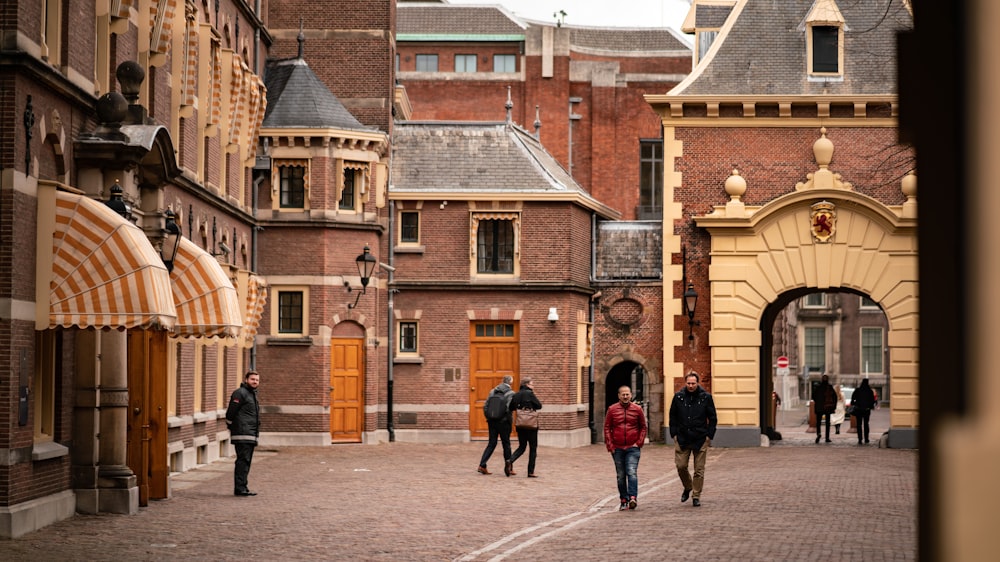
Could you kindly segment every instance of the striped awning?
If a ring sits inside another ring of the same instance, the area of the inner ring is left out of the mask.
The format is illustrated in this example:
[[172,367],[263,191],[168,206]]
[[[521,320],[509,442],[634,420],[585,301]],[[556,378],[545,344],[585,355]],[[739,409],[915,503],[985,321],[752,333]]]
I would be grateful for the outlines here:
[[215,336],[230,337],[237,336],[243,323],[238,295],[232,283],[215,258],[188,239],[181,237],[170,276],[177,313],[177,322],[174,332],[175,336]]
[[177,314],[170,288],[168,273],[160,256],[141,229],[127,221],[101,202],[79,195],[58,190],[55,194],[55,222],[52,231],[52,262],[49,289],[49,328],[70,326],[106,328],[173,328]]
[[259,276],[251,274],[248,278],[246,309],[244,316],[244,323],[241,336],[245,345],[252,345],[256,336],[267,298],[267,287],[265,279]]

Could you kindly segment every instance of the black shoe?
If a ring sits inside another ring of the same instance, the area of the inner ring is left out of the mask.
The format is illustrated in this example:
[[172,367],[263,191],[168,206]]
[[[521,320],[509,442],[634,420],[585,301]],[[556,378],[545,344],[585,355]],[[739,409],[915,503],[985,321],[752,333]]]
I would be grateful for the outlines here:
[[509,477],[512,473],[512,462],[510,461],[506,461],[504,467],[504,472],[505,476]]
[[685,489],[682,493],[680,502],[686,502],[689,498],[691,493],[691,489]]
[[825,440],[826,443],[831,443],[832,441],[828,438],[826,439]]
[[817,445],[820,441],[820,437],[817,437],[815,441],[816,444],[817,442]]
[[240,492],[238,491],[233,494],[236,496],[256,496],[257,494],[256,492],[246,491],[244,491]]
[[694,498],[692,501],[693,508],[694,507],[700,507],[701,504],[699,499],[698,498]]

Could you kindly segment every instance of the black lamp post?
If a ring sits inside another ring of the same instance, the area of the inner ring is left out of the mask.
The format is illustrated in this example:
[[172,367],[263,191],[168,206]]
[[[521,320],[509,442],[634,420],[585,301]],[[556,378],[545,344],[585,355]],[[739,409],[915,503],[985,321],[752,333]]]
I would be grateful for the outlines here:
[[[362,287],[362,291],[358,295],[354,303],[348,305],[349,310],[356,307],[361,295],[366,293],[366,289],[374,270],[378,263],[376,259],[370,252],[370,248],[367,244],[364,248],[363,253],[355,259],[358,270]],[[351,287],[348,284],[348,291],[351,291]]]
[[693,327],[696,323],[694,317],[698,298],[698,294],[694,288],[693,283],[689,283],[687,288],[683,294],[683,297],[689,320],[689,340],[693,340]]
[[176,216],[174,212],[168,209],[165,214],[166,220],[164,230],[164,236],[161,247],[160,254],[168,272],[172,272],[174,261],[181,237],[181,228],[175,221]]

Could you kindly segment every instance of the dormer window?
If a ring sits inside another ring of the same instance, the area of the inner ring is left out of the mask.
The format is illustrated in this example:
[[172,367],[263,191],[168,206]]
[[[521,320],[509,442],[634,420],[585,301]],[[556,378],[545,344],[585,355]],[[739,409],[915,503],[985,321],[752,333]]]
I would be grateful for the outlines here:
[[805,23],[808,74],[812,77],[823,79],[829,79],[833,77],[842,77],[844,73],[844,31],[848,28],[835,0],[818,0],[806,18]]
[[811,73],[815,74],[824,73],[840,74],[839,47],[839,38],[840,30],[837,26],[812,26],[812,42]]

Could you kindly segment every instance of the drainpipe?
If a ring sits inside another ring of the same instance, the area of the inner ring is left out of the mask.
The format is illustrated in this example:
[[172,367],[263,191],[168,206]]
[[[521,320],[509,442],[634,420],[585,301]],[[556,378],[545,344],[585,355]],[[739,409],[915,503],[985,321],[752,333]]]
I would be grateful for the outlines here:
[[[255,176],[253,180],[252,197],[252,213],[253,221],[251,225],[251,253],[250,270],[257,274],[258,260],[258,231],[260,228],[257,223],[258,201],[258,194],[260,186],[265,178],[264,174],[262,173]],[[251,370],[256,370],[256,360],[257,352],[256,339],[255,337],[250,349],[249,366]]]
[[[390,443],[395,441],[393,414],[393,396],[394,376],[393,372],[394,332],[394,298],[395,290],[391,286],[394,279],[394,270],[389,268],[388,273],[389,277],[387,287],[387,337],[388,341],[387,350],[387,429]],[[394,227],[394,202],[390,200],[389,205],[388,237],[389,265],[393,267],[394,256],[393,249],[394,239],[393,235]],[[390,148],[389,180],[391,178],[391,163],[392,153]],[[387,180],[387,197],[390,184]]]
[[[590,359],[588,389],[588,410],[589,408],[588,424],[591,435],[592,444],[598,443],[597,436],[595,433],[594,390],[594,365],[595,355],[593,342],[595,325],[595,304],[596,300],[600,295],[600,291],[591,296],[588,307],[588,317],[591,327],[591,334]],[[597,235],[597,217],[596,213],[592,213],[591,254],[591,266],[590,275],[591,287],[596,280],[595,274],[596,270]]]

